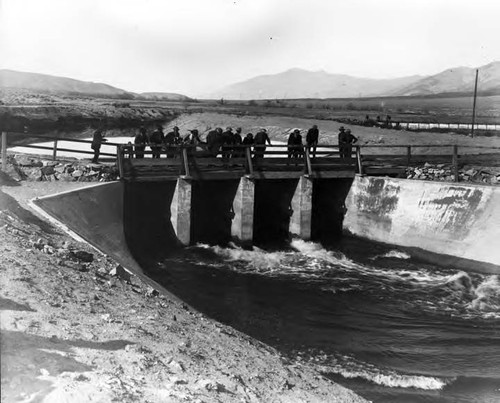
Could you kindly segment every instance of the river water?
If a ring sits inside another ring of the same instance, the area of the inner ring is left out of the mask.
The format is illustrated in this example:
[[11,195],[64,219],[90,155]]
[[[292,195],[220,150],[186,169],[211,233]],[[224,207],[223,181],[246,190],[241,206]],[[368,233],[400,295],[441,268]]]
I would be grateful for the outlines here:
[[251,250],[244,250],[233,245],[225,247],[200,244],[174,253],[154,268],[165,286],[197,309],[276,348],[290,360],[309,363],[326,376],[352,389],[369,400],[380,402],[500,402],[500,279],[498,275],[479,274],[426,264],[397,249],[347,237],[340,244],[326,248],[317,243],[293,240],[288,246],[266,250],[255,247]]

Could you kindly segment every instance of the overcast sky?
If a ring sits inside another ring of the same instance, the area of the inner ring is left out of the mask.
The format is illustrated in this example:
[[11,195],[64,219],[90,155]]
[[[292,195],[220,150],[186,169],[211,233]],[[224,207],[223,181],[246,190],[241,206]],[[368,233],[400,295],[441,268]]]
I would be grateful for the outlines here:
[[64,76],[89,81],[104,82],[127,90],[140,92],[155,91],[176,92],[197,97],[226,85],[259,75],[278,73],[294,67],[375,78],[389,78],[418,74],[425,75],[437,73],[449,67],[462,66],[476,67],[500,59],[500,0],[174,0],[0,0],[0,68]]

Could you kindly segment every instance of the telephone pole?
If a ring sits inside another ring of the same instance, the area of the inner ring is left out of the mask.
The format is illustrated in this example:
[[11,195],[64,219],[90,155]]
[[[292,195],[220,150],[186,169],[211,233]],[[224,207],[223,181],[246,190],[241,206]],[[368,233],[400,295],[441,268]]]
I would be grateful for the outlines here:
[[474,135],[475,117],[476,102],[477,92],[478,74],[478,69],[476,69],[475,85],[474,90],[473,110],[472,113],[472,125],[471,136],[473,139]]

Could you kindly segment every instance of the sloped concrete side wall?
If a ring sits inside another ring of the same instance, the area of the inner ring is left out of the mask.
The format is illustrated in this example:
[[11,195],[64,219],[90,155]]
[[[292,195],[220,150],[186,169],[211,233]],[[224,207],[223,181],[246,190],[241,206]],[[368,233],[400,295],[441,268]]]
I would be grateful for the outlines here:
[[124,231],[124,220],[123,199],[124,187],[122,182],[113,182],[83,188],[33,200],[33,203],[74,232],[90,244],[114,259],[130,271],[143,276],[143,271],[129,252]]
[[497,266],[500,273],[500,187],[409,180],[401,179],[366,177],[356,176],[346,200],[347,212],[343,227],[355,235],[377,241],[401,246],[420,248],[427,251],[485,263]]

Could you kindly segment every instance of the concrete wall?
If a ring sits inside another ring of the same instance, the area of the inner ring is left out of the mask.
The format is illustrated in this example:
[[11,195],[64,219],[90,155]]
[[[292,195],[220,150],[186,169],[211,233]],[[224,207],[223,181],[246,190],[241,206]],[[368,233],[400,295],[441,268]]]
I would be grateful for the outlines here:
[[[354,235],[385,243],[416,248],[434,253],[468,260],[468,269],[492,270],[500,273],[500,187],[422,181],[387,178],[364,177],[356,176],[346,201],[347,212],[343,227]],[[445,257],[440,263],[447,262],[457,265],[457,261]]]
[[[124,183],[114,182],[85,187],[69,192],[65,192],[32,200],[33,204],[65,227],[102,252],[111,257],[128,270],[171,299],[180,303],[180,300],[151,278],[151,273],[145,273],[141,267],[141,262],[135,258],[142,256],[148,257],[143,248],[149,246],[150,257],[161,249],[172,249],[175,245],[175,235],[170,222],[168,206],[163,210],[167,212],[162,217],[155,214],[139,214],[140,211],[152,212],[151,206],[155,204],[167,203],[172,197],[176,182],[159,186],[153,186],[146,184],[138,184],[127,187]],[[123,197],[126,195],[135,197]]]

